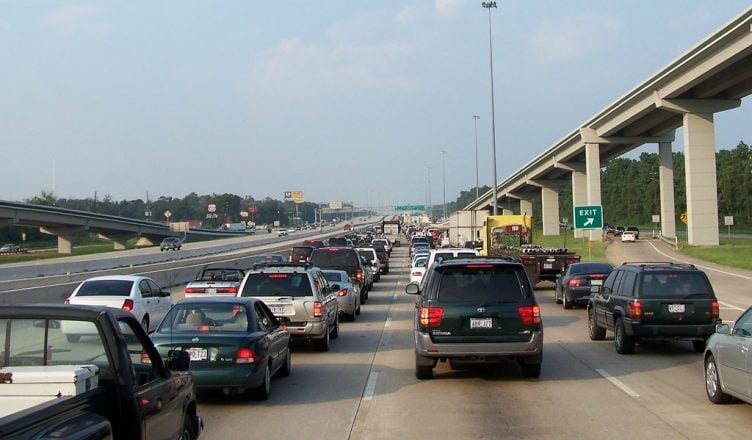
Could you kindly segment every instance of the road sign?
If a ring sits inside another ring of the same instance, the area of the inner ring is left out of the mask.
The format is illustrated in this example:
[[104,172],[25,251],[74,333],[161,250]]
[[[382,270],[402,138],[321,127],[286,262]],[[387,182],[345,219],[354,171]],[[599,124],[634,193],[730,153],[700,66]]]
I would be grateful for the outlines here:
[[214,204],[209,204],[207,207],[207,209],[209,213],[213,213],[216,212],[216,205]]
[[425,211],[425,205],[398,205],[394,208],[398,211]]
[[574,211],[574,225],[575,229],[601,229],[603,226],[603,213],[602,206],[598,205],[593,205],[589,206],[575,206]]
[[164,212],[164,216],[169,219],[172,215],[171,211],[167,210]]

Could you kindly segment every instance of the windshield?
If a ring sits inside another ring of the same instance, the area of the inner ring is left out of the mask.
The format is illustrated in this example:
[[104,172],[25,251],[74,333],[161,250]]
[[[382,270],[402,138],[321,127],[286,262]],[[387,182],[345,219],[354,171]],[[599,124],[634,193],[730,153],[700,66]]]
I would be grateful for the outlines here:
[[245,306],[231,303],[188,303],[174,306],[162,321],[157,332],[206,332],[210,333],[229,332],[248,332],[249,316]]
[[251,273],[247,277],[240,296],[262,297],[267,296],[284,296],[297,297],[312,296],[311,286],[306,273],[286,273]]
[[93,281],[87,281],[83,283],[76,294],[76,296],[123,296],[125,297],[130,296],[133,283],[131,280],[97,280]]

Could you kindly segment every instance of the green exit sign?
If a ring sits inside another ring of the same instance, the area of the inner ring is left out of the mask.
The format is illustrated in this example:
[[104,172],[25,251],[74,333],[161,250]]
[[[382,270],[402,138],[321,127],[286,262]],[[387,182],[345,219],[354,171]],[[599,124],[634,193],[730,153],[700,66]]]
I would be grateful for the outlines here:
[[395,207],[397,211],[425,211],[425,205],[398,205]]
[[601,205],[592,205],[590,206],[575,206],[574,211],[574,225],[575,229],[601,229],[603,226],[603,211]]

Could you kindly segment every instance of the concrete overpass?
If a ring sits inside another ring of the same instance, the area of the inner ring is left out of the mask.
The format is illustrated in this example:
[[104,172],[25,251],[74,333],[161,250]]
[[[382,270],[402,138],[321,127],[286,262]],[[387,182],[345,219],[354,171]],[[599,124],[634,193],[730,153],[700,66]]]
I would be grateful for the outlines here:
[[[673,181],[672,148],[675,130],[683,126],[687,193],[688,239],[692,245],[719,245],[717,186],[716,177],[714,114],[740,106],[742,98],[752,93],[752,6],[661,70],[591,118],[505,180],[497,183],[497,203],[509,199],[518,199],[520,211],[532,213],[531,199],[540,194],[542,202],[543,235],[559,235],[559,187],[571,178],[574,206],[601,205],[600,171],[606,162],[648,143],[657,144],[660,161],[658,172],[660,183],[660,215],[663,235],[672,238],[676,236]],[[463,209],[483,209],[493,206],[493,189]],[[591,240],[601,240],[600,231],[590,231]]]
[[[96,233],[103,237],[113,241],[115,249],[125,249],[127,239],[141,237],[141,244],[152,245],[158,243],[164,237],[174,235],[174,231],[169,226],[154,222],[75,210],[51,206],[35,205],[14,202],[0,201],[0,227],[13,226],[22,226],[37,227],[44,233],[58,236],[58,253],[70,254],[72,250],[72,237],[74,233],[85,232]],[[200,229],[194,229],[186,232],[190,236],[214,237],[237,235],[239,233],[232,233]]]

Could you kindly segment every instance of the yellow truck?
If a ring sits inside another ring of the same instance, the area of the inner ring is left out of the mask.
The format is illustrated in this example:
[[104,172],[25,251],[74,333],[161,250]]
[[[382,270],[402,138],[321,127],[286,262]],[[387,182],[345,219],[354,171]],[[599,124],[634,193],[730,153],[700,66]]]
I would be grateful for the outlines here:
[[483,248],[480,255],[510,257],[519,260],[524,266],[530,281],[533,285],[540,281],[555,281],[558,274],[562,273],[570,264],[580,262],[580,256],[563,248],[544,247],[532,243],[532,217],[525,215],[499,215],[486,217],[482,230]]

